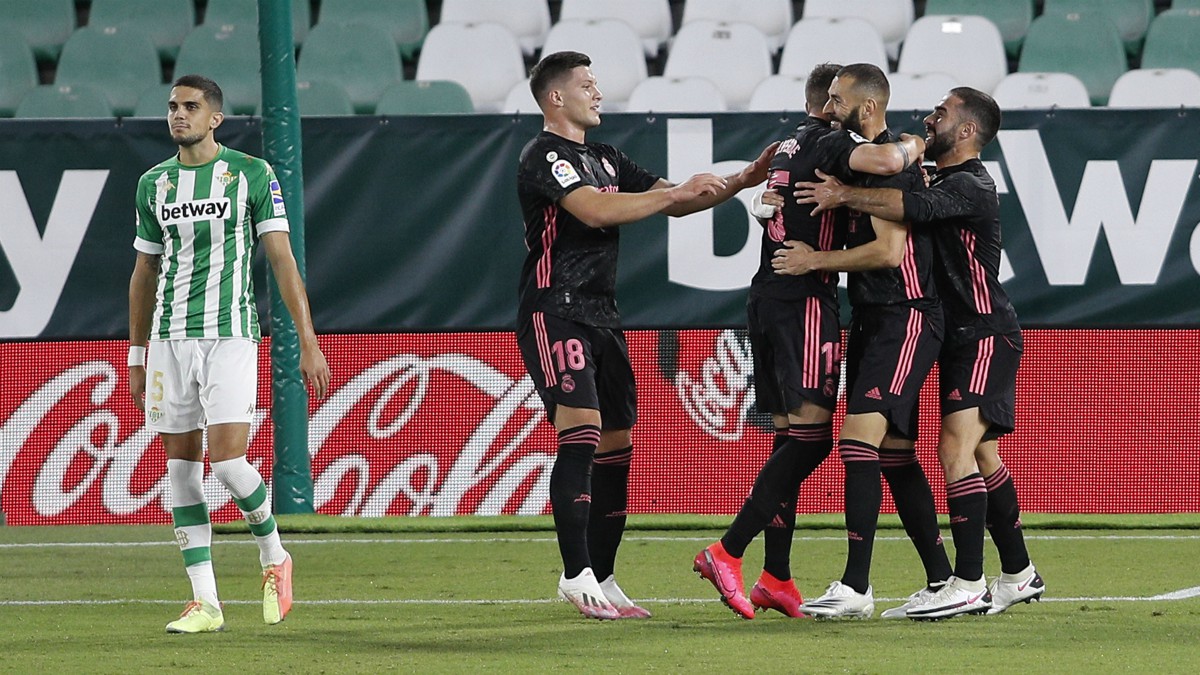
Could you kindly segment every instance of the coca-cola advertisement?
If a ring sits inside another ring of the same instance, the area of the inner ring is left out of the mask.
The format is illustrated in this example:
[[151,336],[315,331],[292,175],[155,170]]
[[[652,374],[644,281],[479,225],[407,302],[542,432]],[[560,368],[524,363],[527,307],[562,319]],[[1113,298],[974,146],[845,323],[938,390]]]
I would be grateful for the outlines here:
[[[548,486],[555,436],[509,332],[374,335],[330,335],[320,338],[334,373],[330,396],[310,402],[309,452],[314,483],[313,506],[318,513],[349,516],[537,515],[549,512]],[[1026,512],[1149,513],[1200,511],[1200,487],[1183,477],[1200,473],[1200,429],[1195,382],[1200,378],[1200,333],[1193,331],[1066,331],[1028,330],[1018,385],[1018,430],[1001,440],[1001,453],[1015,478]],[[0,508],[8,525],[170,522],[169,495],[163,450],[129,397],[124,341],[0,343],[6,382],[0,393]],[[771,446],[770,421],[755,407],[749,346],[743,331],[729,330],[630,331],[629,344],[638,381],[639,421],[635,429],[630,512],[731,514],[738,509]],[[248,456],[270,482],[272,458],[268,348],[260,348],[260,392]],[[836,453],[803,485],[799,508],[802,513],[842,511],[841,468]],[[934,372],[923,393],[919,454],[944,513],[943,483],[934,450],[938,425]],[[204,487],[216,522],[240,517],[226,490],[209,476]]]

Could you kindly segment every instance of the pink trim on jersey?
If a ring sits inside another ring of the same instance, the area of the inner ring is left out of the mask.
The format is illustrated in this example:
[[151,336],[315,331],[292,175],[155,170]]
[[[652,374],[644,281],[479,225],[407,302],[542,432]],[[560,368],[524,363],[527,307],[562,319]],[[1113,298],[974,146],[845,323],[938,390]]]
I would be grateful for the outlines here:
[[906,295],[907,299],[917,299],[923,297],[923,293],[921,288],[914,248],[913,237],[910,231],[906,238],[904,256],[901,265],[901,270],[905,286]]
[[984,481],[980,476],[976,475],[968,478],[961,479],[947,485],[946,490],[947,498],[963,497],[971,494],[986,493],[986,487]]
[[806,298],[802,372],[802,387],[809,389],[815,389],[820,387],[820,368],[821,364],[820,341],[821,311],[820,301],[812,297]]
[[557,382],[557,372],[554,367],[545,324],[545,316],[543,312],[533,312],[534,332],[546,388],[555,386]]
[[971,381],[968,389],[970,393],[983,395],[989,371],[991,358],[994,350],[994,336],[990,336],[978,342],[977,356],[973,368]]
[[922,319],[921,314],[918,310],[911,308],[906,330],[906,336],[901,349],[896,370],[889,389],[892,394],[898,395],[902,392],[905,380],[911,372],[914,358],[922,328]]
[[536,268],[536,279],[538,288],[548,288],[551,284],[551,248],[556,238],[557,222],[557,204],[551,204],[544,208],[543,215],[543,229],[542,238],[543,255],[539,258]]
[[992,306],[989,287],[987,283],[987,277],[983,266],[975,254],[976,236],[974,232],[967,230],[962,230],[960,234],[966,249],[969,262],[970,274],[976,311],[981,314],[992,314]]

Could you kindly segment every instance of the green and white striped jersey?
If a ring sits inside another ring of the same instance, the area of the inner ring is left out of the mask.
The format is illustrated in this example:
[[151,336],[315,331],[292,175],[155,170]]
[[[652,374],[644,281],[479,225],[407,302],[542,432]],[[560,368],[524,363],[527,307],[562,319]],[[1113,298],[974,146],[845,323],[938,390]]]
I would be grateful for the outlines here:
[[150,337],[157,340],[193,338],[260,338],[251,271],[256,238],[269,232],[289,230],[282,192],[273,170],[267,161],[221,146],[214,160],[202,166],[181,165],[176,155],[142,174],[137,187],[136,206],[137,233],[133,248],[143,253],[162,256]]

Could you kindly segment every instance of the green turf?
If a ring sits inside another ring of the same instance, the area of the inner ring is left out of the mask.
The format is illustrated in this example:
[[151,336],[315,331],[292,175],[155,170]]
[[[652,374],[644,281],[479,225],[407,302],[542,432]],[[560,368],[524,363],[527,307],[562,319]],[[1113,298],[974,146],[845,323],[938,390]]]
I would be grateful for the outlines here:
[[[246,534],[219,535],[212,547],[229,630],[219,635],[167,636],[162,626],[177,615],[190,590],[168,527],[0,528],[0,672],[139,672],[198,669],[208,672],[529,672],[549,669],[594,672],[1031,672],[1190,672],[1200,660],[1200,598],[1134,602],[1123,597],[1148,597],[1196,586],[1195,553],[1200,535],[1188,530],[1057,530],[1029,527],[1029,544],[1052,598],[1071,600],[1022,605],[1001,616],[957,619],[938,623],[790,620],[774,613],[742,622],[716,601],[713,590],[691,572],[691,558],[718,530],[631,531],[622,549],[619,577],[631,596],[648,599],[653,620],[603,623],[581,619],[568,605],[551,601],[559,568],[551,532],[472,532],[470,519],[453,532],[308,534],[291,531],[284,536],[296,562],[297,606],[284,624],[265,627],[259,618],[257,552]],[[873,580],[879,611],[896,603],[921,583],[916,555],[900,531],[884,530],[877,545]],[[794,574],[805,595],[816,595],[840,573],[845,545],[837,530],[800,530],[794,549]],[[761,562],[761,545],[754,544],[745,559],[749,586]],[[17,602],[95,601],[113,604],[13,604]],[[45,546],[64,542],[108,542],[103,546]],[[997,562],[989,547],[988,572],[995,574]],[[112,546],[116,542],[149,542],[144,546]]]

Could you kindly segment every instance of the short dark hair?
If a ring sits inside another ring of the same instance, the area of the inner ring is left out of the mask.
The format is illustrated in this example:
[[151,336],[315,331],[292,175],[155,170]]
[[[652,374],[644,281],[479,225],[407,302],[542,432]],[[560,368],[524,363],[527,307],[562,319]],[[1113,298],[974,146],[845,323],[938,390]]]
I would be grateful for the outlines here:
[[958,87],[950,90],[950,94],[962,101],[962,109],[965,115],[977,125],[978,148],[982,149],[994,139],[1000,127],[1002,120],[1001,109],[993,97],[986,93],[970,87]]
[[842,67],[840,64],[824,63],[816,66],[810,71],[805,88],[806,103],[810,106],[818,109],[823,108],[829,97],[828,92],[830,85]]
[[530,88],[535,100],[540,104],[543,98],[561,78],[577,67],[591,66],[591,58],[579,52],[567,51],[553,53],[542,58],[530,71]]
[[221,111],[223,107],[223,93],[220,87],[211,79],[200,75],[192,74],[188,74],[177,78],[171,87],[186,87],[196,89],[202,92],[204,98],[207,103],[218,111]]
[[848,77],[853,80],[853,89],[867,97],[875,98],[885,109],[890,97],[890,85],[885,74],[878,66],[868,63],[857,63],[844,66],[837,74],[838,79]]

